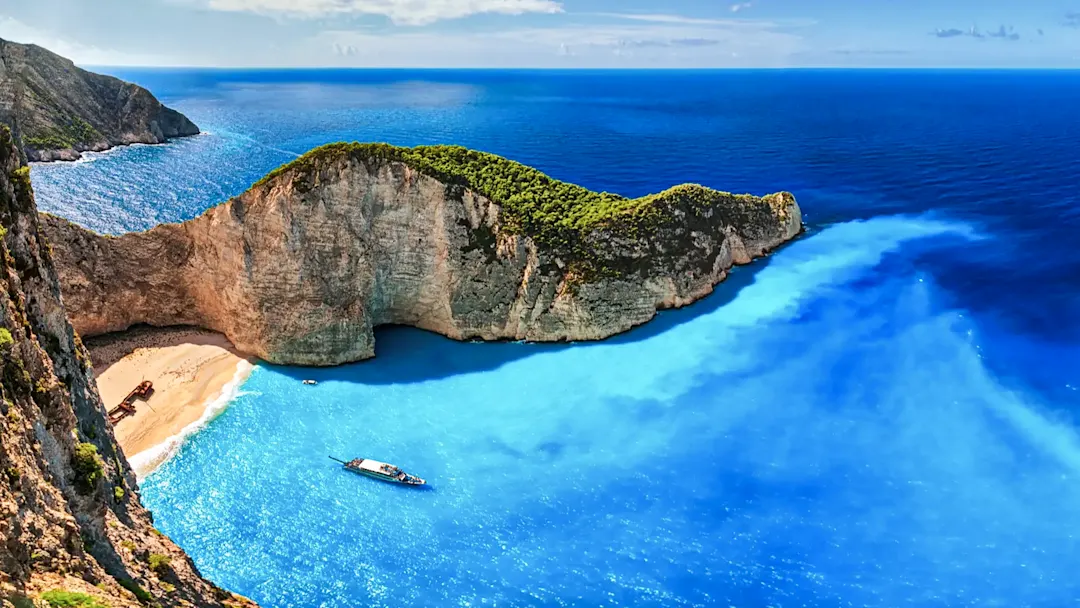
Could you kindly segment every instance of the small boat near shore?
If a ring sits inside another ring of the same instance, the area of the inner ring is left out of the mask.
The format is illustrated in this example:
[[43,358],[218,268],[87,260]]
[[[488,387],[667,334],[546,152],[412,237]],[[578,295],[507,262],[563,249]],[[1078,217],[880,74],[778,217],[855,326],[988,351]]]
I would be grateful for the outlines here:
[[301,382],[305,385],[317,385],[317,381],[315,380],[306,379]]
[[391,483],[413,486],[426,486],[426,480],[406,473],[396,466],[371,459],[354,459],[348,462],[332,457],[330,459],[343,465],[345,469],[358,474]]

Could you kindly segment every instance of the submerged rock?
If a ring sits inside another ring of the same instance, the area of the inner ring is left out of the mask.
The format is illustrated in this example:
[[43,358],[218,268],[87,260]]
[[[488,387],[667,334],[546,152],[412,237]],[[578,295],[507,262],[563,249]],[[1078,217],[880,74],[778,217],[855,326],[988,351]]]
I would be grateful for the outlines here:
[[164,106],[146,89],[110,76],[95,74],[76,67],[71,61],[35,45],[17,44],[0,39],[0,122],[13,128],[17,140],[21,138],[27,159],[33,161],[76,160],[86,151],[102,151],[116,146],[136,143],[157,144],[172,138],[199,134],[199,128],[181,113]]
[[688,184],[642,199],[628,199],[559,182],[533,169],[496,156],[449,146],[398,148],[381,144],[336,144],[320,148],[270,174],[250,190],[190,221],[117,237],[100,236],[59,218],[44,215],[43,225],[54,250],[69,314],[77,331],[91,336],[137,325],[196,325],[224,333],[238,348],[275,364],[334,365],[374,356],[373,327],[390,324],[409,325],[459,339],[559,341],[604,339],[650,320],[658,309],[684,306],[709,294],[733,265],[748,263],[798,235],[802,231],[801,211],[790,192],[764,196],[734,195]]

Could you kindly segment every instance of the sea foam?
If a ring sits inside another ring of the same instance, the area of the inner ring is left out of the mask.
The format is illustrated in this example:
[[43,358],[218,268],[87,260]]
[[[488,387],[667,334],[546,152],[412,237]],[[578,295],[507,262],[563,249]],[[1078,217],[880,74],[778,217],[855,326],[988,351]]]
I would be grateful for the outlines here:
[[178,433],[161,443],[127,458],[138,479],[143,479],[170,458],[176,455],[187,439],[198,432],[228,408],[231,403],[241,394],[241,388],[254,369],[253,365],[244,359],[237,363],[237,369],[232,379],[223,387],[218,395],[207,403],[203,413],[198,420],[186,426]]

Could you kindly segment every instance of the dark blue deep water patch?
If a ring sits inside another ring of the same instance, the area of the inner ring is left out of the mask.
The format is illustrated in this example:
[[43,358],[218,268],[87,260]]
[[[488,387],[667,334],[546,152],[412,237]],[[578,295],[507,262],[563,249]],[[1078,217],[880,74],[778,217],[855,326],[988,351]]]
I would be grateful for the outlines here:
[[[188,550],[207,576],[270,607],[374,606],[1066,606],[1080,596],[1080,323],[1080,199],[1073,176],[1080,174],[1080,72],[773,71],[765,72],[120,71],[116,75],[140,82],[195,120],[209,133],[165,146],[124,148],[76,164],[36,165],[32,173],[41,207],[110,233],[189,218],[241,191],[265,172],[316,145],[340,139],[379,140],[398,144],[457,143],[502,154],[594,189],[639,196],[686,180],[755,194],[783,189],[796,193],[809,221],[808,234],[767,261],[739,269],[711,298],[599,345],[461,344],[405,327],[379,329],[376,360],[327,371],[259,366],[232,405],[142,484],[160,528]],[[397,463],[432,482],[426,491],[403,490],[346,474],[326,458],[371,456]]]

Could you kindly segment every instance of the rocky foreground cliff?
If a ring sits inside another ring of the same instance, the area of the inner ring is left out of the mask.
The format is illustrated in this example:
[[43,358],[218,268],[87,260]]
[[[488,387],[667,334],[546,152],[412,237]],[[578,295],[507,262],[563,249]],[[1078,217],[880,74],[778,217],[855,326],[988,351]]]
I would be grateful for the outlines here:
[[71,61],[38,46],[13,43],[0,39],[0,124],[11,125],[17,140],[21,139],[28,161],[77,160],[84,151],[102,151],[116,146],[136,143],[159,144],[171,138],[199,134],[199,128],[182,114],[164,106],[146,89],[113,77],[92,73],[75,66]]
[[118,237],[99,236],[54,216],[43,220],[56,257],[65,299],[74,325],[84,336],[113,332],[137,325],[195,325],[224,333],[239,349],[276,364],[334,365],[374,356],[373,327],[391,324],[415,326],[457,339],[556,341],[603,339],[650,320],[658,309],[684,306],[710,293],[734,265],[748,263],[801,233],[801,212],[792,194],[734,195],[689,184],[638,200],[589,191],[496,156],[448,146],[407,149],[378,144],[340,144],[322,147],[271,174],[244,194],[192,220]]
[[42,235],[29,178],[8,128],[0,125],[0,391],[0,607],[79,606],[85,608],[155,606],[246,606],[250,603],[203,580],[188,557],[154,528],[150,514],[140,503],[135,477],[114,439],[98,392],[85,348],[67,320],[51,250]]

